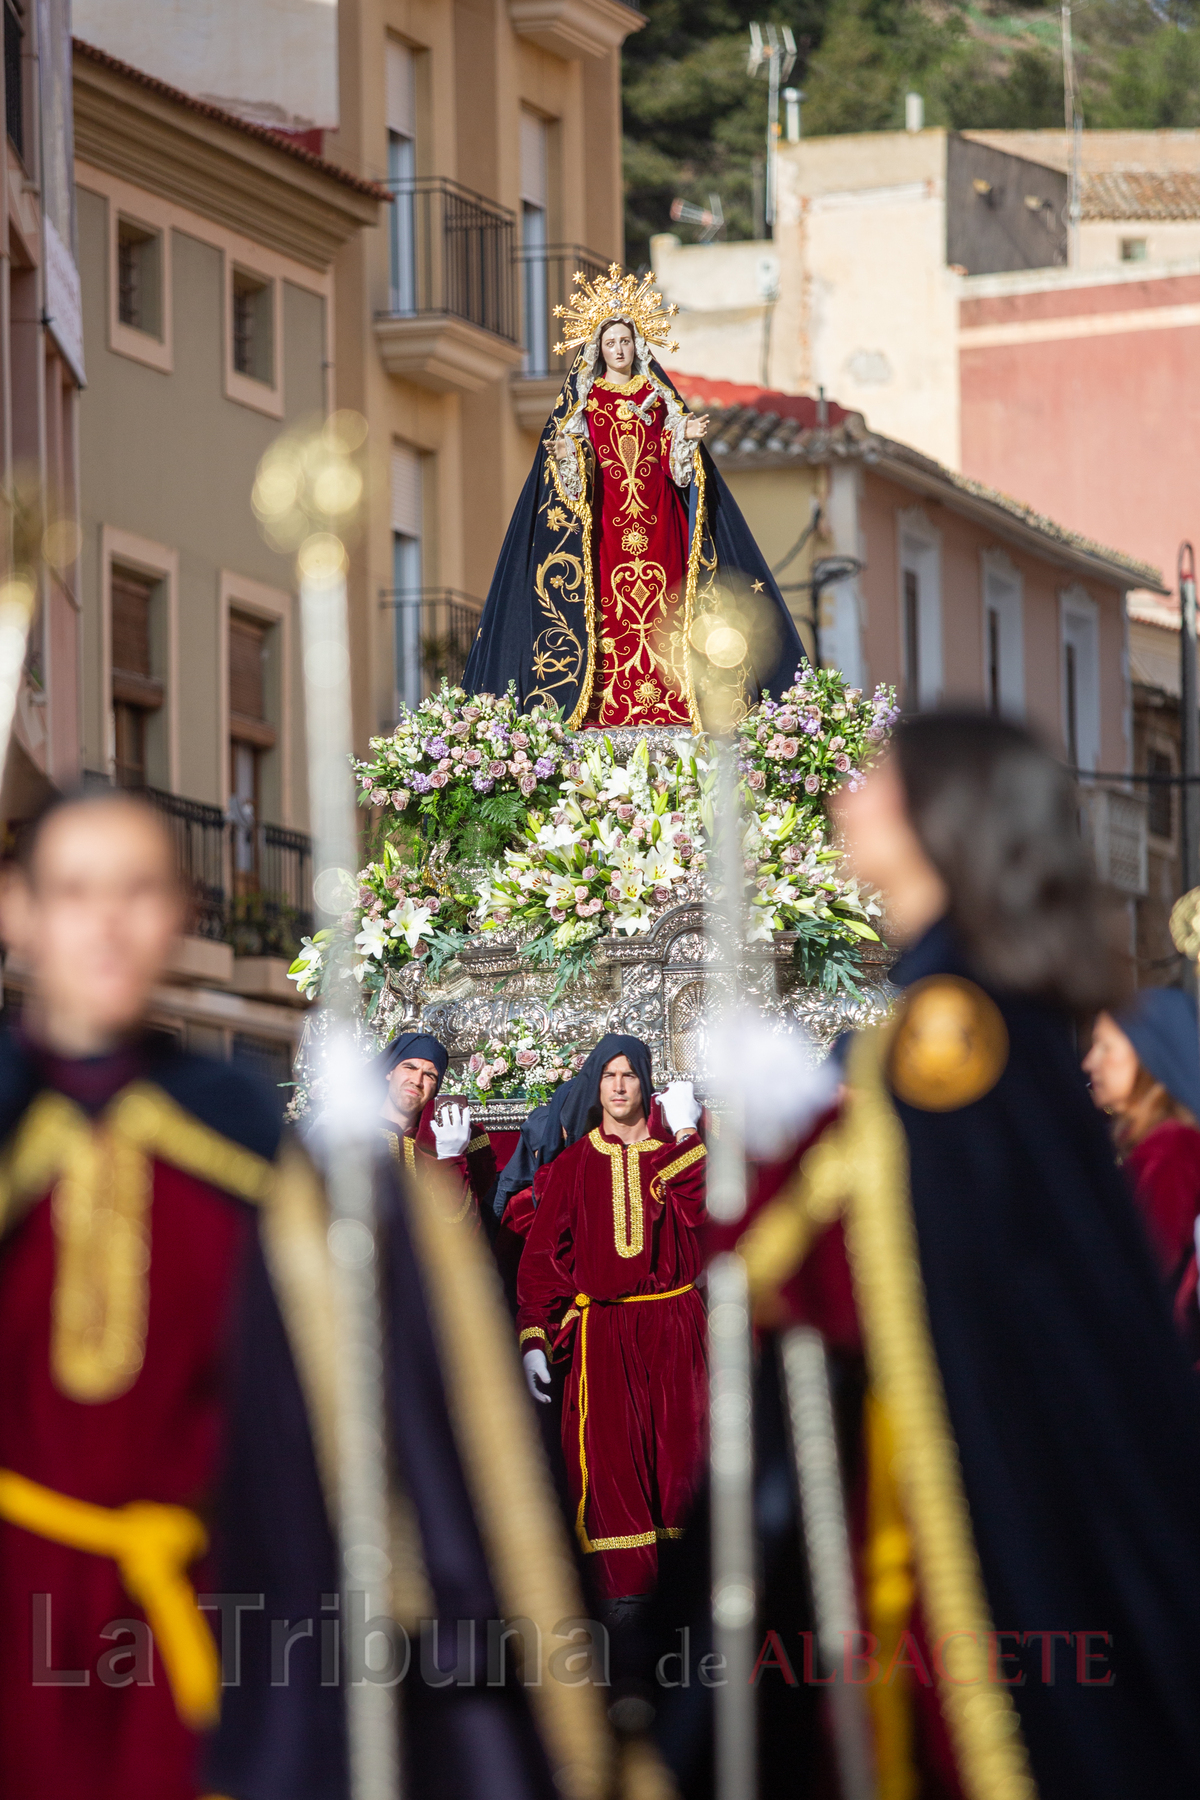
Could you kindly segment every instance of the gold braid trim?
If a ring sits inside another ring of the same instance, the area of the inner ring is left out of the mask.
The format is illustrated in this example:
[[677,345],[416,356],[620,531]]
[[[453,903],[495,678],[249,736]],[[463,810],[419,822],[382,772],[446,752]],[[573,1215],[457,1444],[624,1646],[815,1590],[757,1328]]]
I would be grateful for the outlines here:
[[658,1184],[665,1183],[706,1157],[706,1147],[702,1144],[697,1144],[656,1174],[655,1180]]
[[148,1083],[138,1083],[124,1089],[102,1116],[138,1145],[145,1153],[251,1203],[261,1203],[269,1197],[276,1173],[272,1164],[199,1122],[158,1088]]
[[[548,1644],[564,1619],[584,1617],[583,1605],[511,1335],[511,1325],[490,1253],[481,1237],[446,1233],[441,1226],[453,1198],[435,1167],[405,1184],[415,1245],[427,1286],[451,1418],[504,1617],[528,1617]],[[591,1683],[571,1687],[552,1677],[527,1690],[559,1791],[569,1800],[597,1800],[611,1788],[613,1750],[598,1692]]]
[[703,724],[696,696],[692,672],[690,648],[699,570],[707,512],[706,479],[699,447],[695,446],[693,454],[694,480],[697,491],[697,506],[695,524],[689,549],[685,593],[684,619],[682,628],[684,645],[683,668],[688,709],[693,729],[698,732],[703,731]]
[[937,1686],[967,1800],[1034,1800],[1036,1791],[1011,1693],[989,1680],[988,1647],[992,1625],[937,1360],[931,1338],[910,1197],[907,1141],[885,1084],[884,1063],[894,1025],[863,1033],[853,1046],[848,1073],[848,1118],[843,1130],[854,1145],[854,1192],[847,1214],[847,1242],[872,1382],[895,1433],[897,1477],[914,1540],[922,1603],[933,1643],[941,1645]]
[[751,1300],[754,1304],[776,1293],[802,1265],[816,1237],[839,1217],[854,1187],[854,1161],[846,1125],[842,1123],[827,1132],[804,1158],[796,1174],[759,1214],[736,1246],[746,1265]]
[[482,1150],[490,1148],[490,1136],[486,1131],[472,1139],[468,1144],[464,1153],[468,1158]]
[[552,452],[546,452],[553,482],[560,501],[580,518],[583,549],[585,624],[587,639],[587,660],[579,699],[566,724],[568,730],[577,730],[582,723],[590,703],[596,668],[596,606],[593,571],[594,554],[592,513],[588,497],[589,484],[586,453],[582,443],[576,441],[574,445],[580,481],[580,494],[577,500],[568,495],[561,484],[556,457]]

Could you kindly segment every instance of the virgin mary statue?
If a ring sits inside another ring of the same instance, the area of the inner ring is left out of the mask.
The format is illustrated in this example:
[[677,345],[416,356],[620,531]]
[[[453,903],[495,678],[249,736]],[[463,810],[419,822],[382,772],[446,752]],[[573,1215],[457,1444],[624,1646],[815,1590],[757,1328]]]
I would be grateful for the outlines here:
[[577,350],[506,534],[464,677],[466,691],[502,693],[513,680],[523,706],[553,700],[572,727],[674,725],[703,728],[704,670],[717,663],[741,706],[791,685],[804,650],[773,578],[728,488],[702,442],[708,419],[691,415],[650,349],[667,343],[668,318],[648,276],[623,275],[615,263],[607,275],[589,283],[577,272],[572,304],[554,309],[565,325],[556,351]]

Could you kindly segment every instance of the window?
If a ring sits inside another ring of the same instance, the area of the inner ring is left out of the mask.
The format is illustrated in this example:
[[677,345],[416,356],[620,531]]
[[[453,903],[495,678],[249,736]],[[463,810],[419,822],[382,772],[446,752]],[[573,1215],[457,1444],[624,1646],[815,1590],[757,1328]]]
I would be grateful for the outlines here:
[[276,746],[276,730],[268,718],[266,668],[271,626],[263,621],[232,612],[229,621],[230,806],[229,810],[234,829],[234,893],[252,892],[257,886],[262,805],[262,765],[265,755]]
[[904,705],[909,710],[936,705],[942,695],[942,645],[940,539],[921,511],[914,509],[900,515],[900,625]]
[[391,310],[399,314],[413,314],[416,310],[415,229],[416,126],[415,59],[412,49],[390,38],[387,45],[388,173],[395,201],[389,209]]
[[24,7],[15,0],[4,0],[4,83],[7,136],[20,158],[24,161],[23,55],[24,27]]
[[[1152,835],[1169,840],[1174,837],[1174,800],[1173,787],[1169,780],[1157,779],[1148,783],[1147,829]],[[1169,753],[1150,747],[1147,756],[1147,773],[1153,777],[1170,777],[1174,772],[1173,760]]]
[[1083,588],[1075,586],[1061,596],[1063,741],[1070,767],[1093,771],[1099,766],[1100,736],[1099,684],[1100,680],[1098,611],[1095,603]]
[[1143,237],[1125,237],[1120,240],[1120,257],[1123,262],[1135,262],[1147,260],[1148,248],[1148,240]]
[[984,703],[993,714],[1019,717],[1024,713],[1023,598],[1020,573],[1002,551],[990,550],[983,553],[982,565],[983,617],[984,632],[983,659]]
[[117,315],[120,324],[162,340],[162,235],[121,216],[117,225]]
[[548,199],[548,123],[541,117],[523,108],[520,117],[521,232],[525,337],[524,374],[536,376],[549,372],[549,313],[547,287]]
[[140,789],[150,783],[150,764],[157,760],[159,715],[163,706],[164,688],[156,673],[158,580],[114,566],[111,573],[111,650],[114,739],[114,776],[117,786]]
[[913,568],[903,570],[904,594],[904,641],[905,699],[910,710],[915,710],[920,704],[920,599],[919,576]]
[[419,705],[423,694],[422,641],[422,600],[423,572],[422,539],[422,457],[412,446],[396,443],[393,447],[392,483],[394,664],[397,717],[401,706],[413,708]]
[[232,310],[232,358],[234,370],[240,375],[271,386],[274,379],[274,349],[273,342],[274,284],[236,268],[233,274]]

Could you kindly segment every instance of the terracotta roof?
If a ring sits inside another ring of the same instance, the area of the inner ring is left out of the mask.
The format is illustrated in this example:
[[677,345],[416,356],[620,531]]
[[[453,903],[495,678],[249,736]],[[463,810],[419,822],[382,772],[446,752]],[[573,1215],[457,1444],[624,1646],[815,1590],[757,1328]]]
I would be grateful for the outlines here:
[[[740,384],[714,382],[671,372],[673,380],[693,410],[707,410],[710,416],[709,447],[719,460],[736,457],[742,469],[761,459],[764,466],[778,466],[792,460],[814,466],[840,460],[860,460],[903,482],[906,478],[928,489],[951,490],[992,515],[998,526],[1006,519],[1084,561],[1102,564],[1133,588],[1165,592],[1158,569],[1065,528],[1027,504],[945,466],[913,448],[870,431],[861,415],[827,401],[828,424],[816,423],[821,402],[809,396],[789,396]],[[716,392],[723,389],[740,397],[729,404],[714,404]]]
[[1161,172],[1120,170],[1100,173],[1083,173],[1081,183],[1081,206],[1083,220],[1200,220],[1200,172]]
[[392,197],[388,189],[380,184],[354,175],[342,167],[318,155],[284,134],[244,119],[222,108],[196,98],[75,37],[72,41],[75,54],[187,110],[252,138],[303,164],[314,171],[357,192],[388,203]]

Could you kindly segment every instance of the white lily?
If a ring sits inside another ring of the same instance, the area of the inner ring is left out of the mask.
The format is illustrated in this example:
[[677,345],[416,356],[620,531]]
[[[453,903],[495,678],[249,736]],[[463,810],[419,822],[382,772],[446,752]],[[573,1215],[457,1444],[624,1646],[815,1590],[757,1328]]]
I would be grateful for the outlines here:
[[[390,935],[384,922],[377,918],[366,922],[354,938],[354,944],[365,959],[372,960],[382,957],[388,943]],[[361,981],[361,974],[357,968],[355,972]]]
[[410,951],[415,951],[422,938],[432,937],[433,929],[429,922],[433,916],[429,908],[418,906],[408,896],[387,915],[393,926],[392,939],[404,938]]

